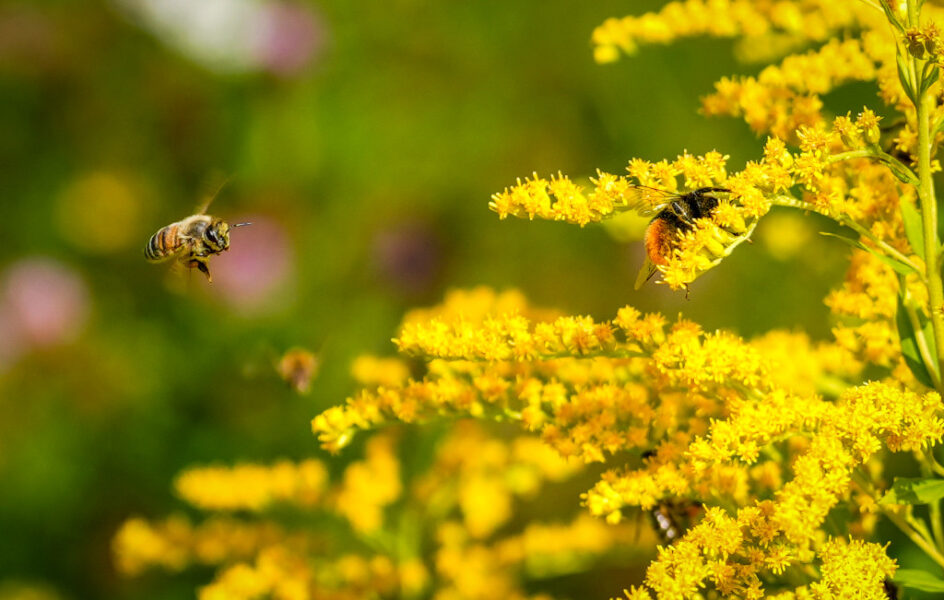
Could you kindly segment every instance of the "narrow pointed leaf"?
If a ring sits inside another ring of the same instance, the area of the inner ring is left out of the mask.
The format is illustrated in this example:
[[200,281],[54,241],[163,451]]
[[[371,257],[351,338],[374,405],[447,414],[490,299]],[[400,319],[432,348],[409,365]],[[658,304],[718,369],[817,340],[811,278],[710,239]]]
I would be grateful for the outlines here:
[[882,262],[900,274],[906,275],[918,272],[909,265],[901,262],[885,255],[880,252],[861,243],[858,239],[842,234],[827,232],[820,232],[821,235],[836,238],[851,246],[868,252],[877,258]]
[[[901,351],[907,365],[917,380],[929,387],[934,388],[933,380],[919,352],[917,338],[917,334],[901,297],[899,295],[896,319],[901,346]],[[930,344],[929,337],[933,339],[933,333],[930,322],[919,313],[918,318],[926,343]]]
[[914,88],[911,81],[905,58],[900,52],[896,57],[897,63],[898,75],[903,88],[906,94],[912,101],[912,103],[916,103],[916,97]]
[[898,19],[897,15],[892,11],[890,3],[882,2],[878,2],[884,12],[887,19],[900,33],[904,33],[904,29],[903,26]]
[[939,70],[936,68],[932,68],[929,74],[922,81],[920,90],[922,94],[928,91],[933,84],[937,82],[939,75]]
[[904,587],[927,592],[944,592],[944,580],[932,574],[922,570],[912,569],[898,569],[893,578],[894,582]]

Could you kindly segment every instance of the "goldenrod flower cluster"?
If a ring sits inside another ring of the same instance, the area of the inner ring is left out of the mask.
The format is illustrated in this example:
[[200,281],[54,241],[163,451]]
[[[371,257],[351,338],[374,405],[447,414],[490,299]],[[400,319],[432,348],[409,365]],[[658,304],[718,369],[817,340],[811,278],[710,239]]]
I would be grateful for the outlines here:
[[785,34],[802,40],[817,41],[826,40],[836,30],[853,25],[857,19],[869,15],[868,9],[855,3],[837,3],[824,0],[805,2],[752,2],[748,0],[686,0],[669,2],[659,12],[607,20],[593,32],[594,54],[597,62],[608,62],[618,59],[620,51],[629,54],[634,53],[640,43],[669,43],[679,38],[704,35],[719,37],[767,38],[774,33]]
[[396,358],[379,357],[371,355],[361,355],[351,364],[351,375],[357,383],[364,387],[375,386],[393,386],[401,384],[409,378],[410,372],[408,364],[403,360]]
[[868,252],[857,250],[852,253],[847,277],[841,288],[835,290],[824,300],[834,314],[847,318],[848,324],[839,324],[833,330],[837,343],[864,362],[887,366],[895,363],[902,358],[894,320],[897,308],[896,303],[899,285],[898,278],[894,271]]
[[870,157],[866,141],[878,128],[878,118],[867,108],[855,118],[837,117],[831,126],[800,126],[796,131],[799,146],[793,153],[779,137],[768,138],[761,161],[749,162],[741,172],[728,174],[726,157],[715,151],[699,157],[685,154],[675,160],[653,163],[634,158],[627,167],[627,177],[600,172],[591,181],[593,188],[586,190],[561,174],[546,180],[536,175],[494,195],[489,207],[503,218],[510,216],[564,221],[581,225],[599,222],[629,210],[662,206],[663,196],[651,192],[652,186],[670,192],[678,190],[680,177],[686,190],[714,187],[730,191],[715,193],[722,199],[709,218],[697,219],[687,231],[678,232],[672,244],[672,252],[658,268],[665,282],[673,289],[683,288],[707,270],[714,267],[751,236],[758,221],[776,204],[818,212],[858,231],[874,251],[906,259],[914,266],[920,264],[903,235],[904,227],[898,208],[902,203],[914,203],[914,189],[895,176],[914,177],[909,168],[887,154],[879,155],[898,169],[894,172]]
[[184,516],[173,516],[159,522],[149,522],[138,517],[125,521],[112,542],[118,570],[131,575],[136,575],[151,567],[157,566],[172,571],[179,571],[194,563],[198,564],[213,565],[248,559],[258,553],[261,548],[278,545],[300,548],[307,543],[305,536],[286,532],[283,528],[272,522],[245,522],[229,517],[215,517],[195,526]]
[[[367,441],[364,459],[352,463],[332,482],[316,461],[194,469],[178,478],[179,495],[202,510],[245,512],[253,521],[210,519],[197,527],[175,517],[157,525],[133,518],[114,540],[118,565],[130,574],[154,565],[176,571],[192,563],[217,565],[217,579],[202,590],[201,598],[433,597],[437,599],[528,598],[529,582],[627,557],[633,535],[651,546],[663,535],[651,564],[624,592],[629,600],[731,597],[748,599],[883,598],[889,578],[902,576],[883,539],[876,543],[877,519],[886,518],[935,563],[944,567],[944,530],[936,487],[944,471],[932,452],[944,436],[944,293],[942,251],[932,175],[944,120],[939,73],[944,52],[934,20],[944,19],[944,9],[916,2],[689,0],[668,3],[660,12],[608,21],[594,33],[597,60],[607,62],[644,44],[697,35],[732,37],[755,49],[763,40],[795,52],[754,76],[722,80],[703,102],[705,113],[739,116],[767,138],[757,159],[735,169],[719,151],[654,162],[632,158],[622,176],[599,171],[586,187],[561,174],[545,179],[536,175],[494,195],[489,207],[501,217],[555,220],[586,226],[632,210],[647,214],[669,210],[706,187],[717,201],[701,218],[675,226],[667,255],[651,259],[670,288],[684,288],[750,238],[758,222],[775,206],[815,212],[835,221],[852,251],[847,277],[824,301],[836,318],[832,341],[815,341],[801,332],[772,331],[754,340],[626,306],[604,319],[531,307],[519,291],[452,291],[441,305],[408,313],[393,341],[404,359],[360,358],[352,370],[363,388],[311,421],[322,447],[336,454],[362,432],[388,428]],[[837,116],[826,114],[819,96],[851,81],[875,81],[879,99],[903,117],[886,123],[870,107]],[[566,485],[573,487],[568,506],[583,505],[582,514],[522,527],[516,510],[532,501],[554,507]],[[348,536],[321,536],[321,528],[281,529],[273,506],[342,524]],[[890,453],[908,453],[924,478],[896,480]],[[691,523],[672,523],[670,507],[687,507]],[[430,442],[427,461],[406,450]],[[652,530],[635,525],[646,512],[657,520]],[[910,505],[926,504],[927,520]],[[212,527],[221,541],[204,539]]]
[[[659,13],[608,21],[593,33],[598,60],[615,60],[618,49],[632,53],[639,42],[668,42],[678,37],[701,35],[757,39],[773,34],[791,36],[799,41],[827,41],[813,50],[788,56],[754,76],[723,78],[702,102],[705,114],[742,117],[756,132],[771,135],[762,158],[729,175],[726,156],[716,151],[697,158],[686,153],[673,161],[630,160],[626,177],[598,171],[589,190],[560,174],[547,179],[536,175],[494,195],[490,207],[502,218],[511,216],[565,221],[583,226],[611,218],[620,212],[665,206],[663,195],[653,193],[649,187],[681,194],[704,187],[727,189],[709,218],[697,219],[672,239],[670,255],[654,261],[671,288],[683,288],[750,237],[757,222],[775,204],[817,211],[856,231],[870,250],[893,257],[917,272],[921,262],[910,254],[923,251],[906,244],[898,205],[916,203],[917,113],[911,98],[918,83],[902,80],[901,55],[906,50],[927,59],[926,73],[942,65],[938,29],[933,25],[909,29],[896,38],[879,6],[868,3],[760,3],[730,0],[669,2]],[[856,117],[827,115],[819,96],[851,81],[876,81],[882,102],[903,114],[905,119],[883,129],[874,111],[865,108]],[[935,127],[930,143],[936,144],[944,135],[936,125],[944,122],[944,103],[935,103],[928,118]],[[841,40],[829,37],[851,27],[861,31],[859,37]],[[944,9],[928,6],[923,9],[932,18],[944,18]],[[932,170],[941,168],[932,160]]]
[[[350,464],[333,484],[321,463],[314,461],[190,469],[177,478],[179,495],[199,509],[231,516],[213,516],[197,525],[178,515],[156,523],[133,517],[122,526],[113,542],[117,568],[133,576],[155,567],[176,572],[197,564],[217,568],[216,578],[199,592],[200,599],[273,597],[288,600],[303,599],[420,596],[433,592],[441,598],[491,598],[498,588],[508,597],[526,598],[521,581],[547,578],[590,567],[613,556],[640,533],[635,526],[611,527],[583,513],[561,522],[531,523],[522,528],[510,528],[518,502],[538,499],[546,486],[567,482],[583,471],[580,462],[568,462],[534,437],[495,438],[473,422],[460,423],[440,442],[427,469],[406,478],[399,457],[404,448],[395,432],[370,438],[364,459]],[[305,515],[319,525],[310,528],[290,527],[279,520],[287,511]],[[347,536],[338,536],[339,524],[347,522]]]
[[[707,333],[687,320],[669,324],[663,317],[623,307],[613,320],[600,322],[588,317],[562,317],[536,324],[519,313],[534,310],[518,305],[513,313],[467,319],[440,309],[429,310],[430,322],[405,322],[396,341],[402,352],[431,360],[426,378],[395,387],[370,389],[315,418],[313,426],[326,448],[337,450],[359,429],[370,429],[397,421],[418,422],[469,416],[519,422],[562,455],[605,463],[621,452],[636,453],[638,467],[609,470],[583,498],[589,512],[617,525],[630,510],[648,510],[668,499],[686,498],[708,506],[704,518],[677,543],[664,549],[650,568],[645,584],[661,598],[684,597],[707,585],[724,593],[762,597],[765,581],[779,581],[789,569],[812,562],[824,539],[822,527],[828,513],[841,502],[855,502],[863,512],[873,511],[875,499],[867,494],[850,495],[856,473],[884,448],[893,451],[921,451],[944,436],[943,405],[937,393],[917,394],[892,383],[876,383],[855,387],[844,381],[858,376],[863,366],[843,344],[812,344],[803,335],[773,332],[751,343],[724,332]],[[479,502],[495,507],[494,521],[466,521],[461,530],[465,540],[493,531],[508,508],[508,480],[493,488],[472,478],[465,481]],[[478,447],[478,462],[506,452],[501,445],[473,445],[455,452],[460,461]],[[887,315],[878,292],[867,310]],[[817,392],[835,395],[845,388],[836,404],[824,400]],[[437,479],[430,489],[442,489],[445,484]]]
[[[685,319],[670,326],[660,314],[645,315],[625,306],[612,321],[598,322],[589,317],[562,317],[550,322],[533,323],[519,314],[484,318],[480,323],[435,319],[424,325],[405,323],[396,342],[403,352],[452,362],[433,361],[428,377],[399,386],[363,390],[343,407],[331,408],[314,419],[312,425],[326,449],[337,450],[347,444],[358,429],[371,429],[393,421],[422,422],[445,416],[484,416],[521,421],[565,456],[578,456],[587,461],[603,461],[606,456],[627,449],[648,449],[650,431],[687,430],[693,414],[722,415],[722,399],[749,389],[766,389],[768,366],[756,350],[736,337],[723,332],[707,333]],[[688,405],[696,397],[698,406]]]
[[297,464],[287,461],[282,461],[271,466],[245,464],[232,467],[210,467],[189,469],[180,475],[175,482],[177,493],[190,504],[205,510],[233,511],[238,510],[261,511],[276,503],[291,503],[303,507],[316,505],[320,500],[327,481],[327,470],[320,461],[306,460]]

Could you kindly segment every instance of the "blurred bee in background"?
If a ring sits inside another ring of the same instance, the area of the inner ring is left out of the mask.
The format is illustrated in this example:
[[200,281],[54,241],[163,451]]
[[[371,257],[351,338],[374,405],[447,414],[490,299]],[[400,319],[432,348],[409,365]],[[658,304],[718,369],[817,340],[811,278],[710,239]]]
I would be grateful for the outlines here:
[[[647,511],[653,529],[663,545],[670,545],[683,536],[686,531],[704,514],[704,507],[699,501],[681,498],[674,499],[670,498],[663,498]],[[647,450],[640,455],[644,462],[654,458],[658,453],[654,450]]]
[[319,363],[318,357],[313,353],[303,348],[292,348],[285,353],[279,361],[276,368],[279,374],[297,393],[305,394],[309,392],[312,380],[317,374]]
[[144,251],[147,261],[154,263],[175,259],[188,268],[196,268],[206,275],[208,281],[213,283],[208,267],[209,259],[212,255],[222,253],[230,248],[230,229],[250,225],[248,222],[230,225],[222,219],[205,214],[219,190],[215,193],[200,207],[196,213],[182,220],[163,227],[152,235]]
[[[696,219],[710,217],[720,201],[710,194],[721,192],[726,193],[731,191],[725,188],[713,187],[700,188],[685,194],[679,194],[636,184],[635,188],[639,193],[639,198],[630,206],[639,214],[643,216],[655,215],[647,227],[644,238],[646,253],[646,258],[634,284],[637,290],[654,275],[658,266],[666,264],[677,244],[679,235],[692,229]],[[653,195],[657,196],[655,203],[650,199]]]
[[704,511],[703,505],[696,501],[680,499],[676,500],[665,499],[656,504],[648,513],[654,530],[664,545],[670,545],[683,536],[686,531],[700,518]]

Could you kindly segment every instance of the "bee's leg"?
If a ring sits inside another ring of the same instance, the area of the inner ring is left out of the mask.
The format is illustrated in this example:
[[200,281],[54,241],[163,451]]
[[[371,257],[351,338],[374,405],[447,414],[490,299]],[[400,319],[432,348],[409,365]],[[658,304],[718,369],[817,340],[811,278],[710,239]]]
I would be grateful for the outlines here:
[[209,283],[212,283],[212,278],[209,271],[206,259],[202,260],[198,260],[194,261],[196,263],[196,267],[203,273],[204,273],[207,278]]
[[689,299],[689,295],[690,289],[688,285],[684,285],[685,293],[685,298],[687,302]]
[[205,256],[198,254],[193,254],[184,261],[182,261],[188,268],[196,268],[202,272],[207,278],[210,283],[212,283],[212,279],[207,264],[208,260]]

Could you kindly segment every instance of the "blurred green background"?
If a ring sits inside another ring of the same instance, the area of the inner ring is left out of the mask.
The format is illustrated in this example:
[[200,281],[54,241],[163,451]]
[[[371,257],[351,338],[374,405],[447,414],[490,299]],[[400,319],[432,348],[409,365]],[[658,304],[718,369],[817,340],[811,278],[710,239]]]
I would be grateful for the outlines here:
[[[324,456],[310,432],[310,418],[353,392],[349,363],[360,353],[390,354],[396,325],[407,308],[436,303],[450,286],[519,287],[537,304],[608,319],[624,304],[692,317],[710,329],[724,327],[749,336],[774,328],[801,329],[825,338],[830,326],[822,298],[843,272],[846,250],[838,242],[814,235],[820,223],[773,214],[760,227],[756,239],[694,285],[689,299],[651,283],[638,293],[631,288],[643,254],[639,243],[616,240],[604,228],[499,219],[486,208],[491,194],[534,172],[587,177],[598,168],[620,173],[631,156],[655,160],[716,149],[731,155],[732,170],[759,156],[762,143],[740,121],[703,119],[697,101],[724,74],[757,72],[760,66],[737,64],[728,41],[697,40],[643,50],[640,56],[602,67],[592,62],[589,40],[592,29],[608,17],[655,8],[659,3],[604,0],[580,5],[563,0],[356,3],[341,0],[297,1],[46,0],[3,3],[0,12],[0,485],[0,582],[40,582],[67,598],[188,597],[208,573],[125,581],[114,575],[108,544],[117,526],[130,515],[161,516],[182,506],[170,490],[173,476],[185,466],[210,462]],[[144,261],[142,250],[152,232],[191,213],[213,177],[230,176],[210,213],[256,224],[232,233],[232,251],[211,261],[212,287],[197,273],[177,277]],[[287,348],[298,345],[319,352],[323,364],[310,396],[297,396],[279,379],[272,365]],[[861,85],[825,99],[840,112],[873,103],[874,90]],[[787,227],[806,244],[783,247],[769,231]]]

